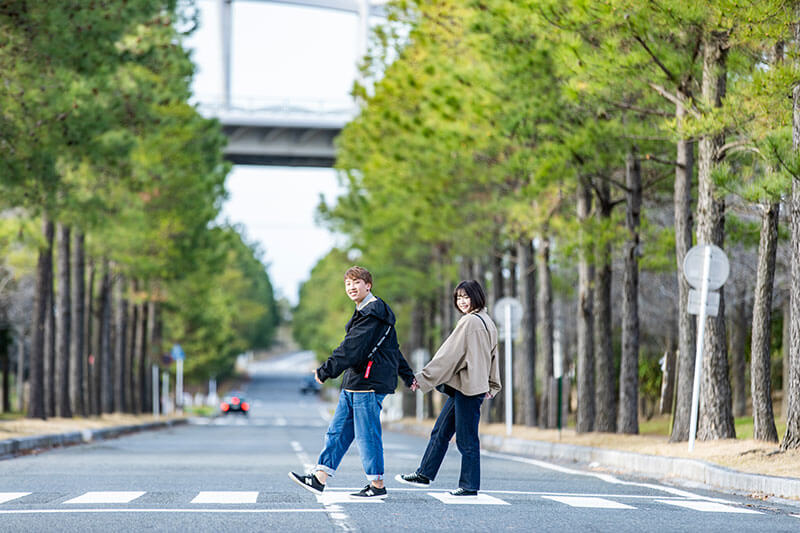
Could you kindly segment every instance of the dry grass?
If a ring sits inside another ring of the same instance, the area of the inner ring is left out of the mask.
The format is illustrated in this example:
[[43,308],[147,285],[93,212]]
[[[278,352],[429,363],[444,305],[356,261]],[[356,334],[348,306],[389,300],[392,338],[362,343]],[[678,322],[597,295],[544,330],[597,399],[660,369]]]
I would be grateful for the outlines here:
[[[46,420],[22,418],[11,420],[0,421],[0,440],[39,435],[55,434],[78,431],[86,429],[95,429],[107,427],[140,424],[152,422],[156,420],[152,415],[109,414],[97,417],[85,418],[51,418]],[[161,417],[161,421],[171,417]]]
[[[546,430],[521,426],[512,426],[512,438],[516,438],[620,450],[653,455],[688,458],[702,460],[739,471],[774,476],[800,478],[800,450],[781,451],[778,445],[750,439],[729,439],[714,441],[697,441],[693,452],[689,453],[687,443],[670,443],[668,437],[659,435],[624,435],[608,433],[591,433],[577,434],[572,427],[561,431],[555,430]],[[480,431],[485,434],[506,436],[505,424],[490,424],[482,423]],[[427,420],[422,423],[426,428],[432,428],[434,420]],[[401,421],[407,424],[417,424],[416,419],[408,418]]]

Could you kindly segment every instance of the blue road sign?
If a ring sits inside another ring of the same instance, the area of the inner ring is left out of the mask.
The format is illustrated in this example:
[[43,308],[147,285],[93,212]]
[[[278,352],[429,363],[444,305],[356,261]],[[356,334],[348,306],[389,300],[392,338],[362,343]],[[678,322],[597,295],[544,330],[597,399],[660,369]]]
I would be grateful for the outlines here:
[[182,348],[179,344],[175,344],[172,348],[171,353],[172,359],[176,361],[179,360],[184,360],[185,358],[185,354]]

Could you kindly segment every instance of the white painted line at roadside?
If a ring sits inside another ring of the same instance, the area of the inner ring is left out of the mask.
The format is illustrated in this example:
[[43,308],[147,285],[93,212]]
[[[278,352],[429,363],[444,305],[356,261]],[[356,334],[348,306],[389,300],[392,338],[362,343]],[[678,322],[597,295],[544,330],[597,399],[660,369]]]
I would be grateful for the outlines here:
[[445,504],[452,505],[510,505],[509,503],[497,498],[484,494],[479,493],[477,496],[455,496],[447,492],[428,492],[427,494]]
[[29,492],[0,492],[0,503],[4,503],[26,496],[32,494]]
[[740,507],[736,507],[728,505],[724,505],[719,503],[706,501],[689,501],[667,500],[656,500],[656,502],[690,509],[703,512],[726,513],[755,514],[763,514],[761,512]]
[[280,426],[287,426],[288,422],[286,418],[282,417],[277,417],[275,420],[275,425]]
[[573,469],[539,460],[518,456],[481,450],[481,455],[494,458],[524,463],[550,470],[572,475],[594,477],[608,483],[613,484],[638,487],[661,491],[676,496],[684,498],[708,501],[726,504],[733,503],[728,500],[703,496],[687,491],[671,487],[649,483],[644,483],[621,480],[612,475],[608,474],[593,472],[589,472]]
[[256,503],[258,495],[258,491],[200,491],[190,503],[195,504],[247,504]]
[[129,503],[145,494],[145,491],[91,491],[77,497],[63,502],[63,504],[87,504],[110,503]]
[[31,509],[9,510],[0,510],[0,515],[23,514],[53,514],[98,513],[198,513],[221,514],[225,513],[262,514],[293,513],[323,513],[328,512],[324,509],[210,509],[184,508],[161,509],[141,508],[97,509]]
[[543,498],[565,504],[571,507],[582,508],[607,509],[636,509],[636,507],[609,500],[603,498],[591,497],[561,496],[543,496]]

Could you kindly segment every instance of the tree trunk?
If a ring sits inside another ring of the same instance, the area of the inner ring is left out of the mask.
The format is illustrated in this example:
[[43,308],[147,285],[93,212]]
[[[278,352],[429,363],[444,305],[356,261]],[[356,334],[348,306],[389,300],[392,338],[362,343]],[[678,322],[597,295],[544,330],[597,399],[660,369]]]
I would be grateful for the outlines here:
[[25,352],[25,339],[20,333],[17,340],[17,354],[16,377],[17,403],[17,410],[22,413],[25,409],[24,384]]
[[72,248],[71,275],[71,300],[72,312],[70,343],[70,369],[69,392],[70,407],[73,414],[81,414],[86,417],[86,412],[82,392],[84,378],[85,354],[85,301],[85,257],[84,244],[85,238],[82,232],[74,231],[74,244]]
[[[44,364],[45,386],[45,405],[46,415],[49,417],[55,416],[55,400],[56,396],[55,381],[56,368],[55,335],[55,309],[52,262],[51,260],[51,268],[47,285],[45,289],[47,293],[47,309],[45,321],[45,334],[44,349],[45,357]],[[50,248],[52,252],[53,247],[53,241],[51,239]]]
[[[720,289],[719,311],[717,316],[707,318],[703,351],[703,377],[701,385],[700,412],[697,435],[700,440],[735,438],[735,433],[731,405],[731,394],[727,356],[727,345],[725,319],[724,290]],[[712,244],[723,247],[725,200],[716,198],[712,174],[720,162],[720,149],[724,143],[724,134],[704,135],[700,140],[699,157],[697,221],[697,243],[702,244]],[[709,106],[720,107],[725,94],[726,80],[726,60],[728,41],[728,33],[713,31],[705,36],[703,56],[703,79],[702,83],[703,99]]]
[[782,362],[781,389],[782,393],[781,410],[781,418],[785,420],[788,412],[788,401],[789,397],[788,390],[788,386],[790,374],[789,363],[789,351],[791,343],[791,327],[790,314],[791,302],[789,297],[785,297],[782,308],[783,312],[782,341]]
[[[492,311],[498,301],[505,296],[503,272],[503,255],[499,247],[492,256],[492,302],[490,308]],[[489,422],[500,422],[505,420],[505,391],[503,391],[494,397],[490,403],[489,416]],[[497,351],[499,359],[499,369],[501,382],[505,381],[505,346],[504,337],[498,339]],[[509,385],[504,383],[504,387]]]
[[97,415],[97,410],[95,373],[97,350],[96,333],[97,329],[96,322],[96,306],[94,293],[96,274],[96,268],[94,261],[90,261],[87,286],[85,294],[86,321],[84,342],[86,343],[86,351],[88,355],[85,359],[84,369],[85,373],[83,392],[86,415]]
[[[91,414],[96,415],[101,415],[101,380],[102,374],[101,369],[102,351],[101,347],[102,325],[101,326],[103,309],[102,302],[103,297],[102,288],[102,277],[100,277],[100,286],[98,287],[97,277],[99,273],[96,263],[93,267],[93,277],[94,286],[92,292],[93,294],[92,311],[90,371],[91,375]],[[96,295],[94,289],[99,289]]]
[[771,390],[771,349],[770,342],[772,305],[778,236],[779,203],[770,203],[762,206],[762,221],[759,246],[756,284],[754,296],[751,346],[751,391],[753,407],[754,439],[777,443],[778,437],[774,417]]
[[138,318],[138,307],[135,303],[136,293],[136,283],[133,279],[129,284],[130,294],[130,299],[127,303],[127,311],[126,341],[125,366],[124,370],[125,374],[125,412],[136,412],[138,394],[137,389],[138,383],[135,362],[135,352],[136,326]]
[[71,232],[69,226],[59,223],[57,227],[58,241],[58,288],[56,304],[58,310],[56,326],[56,349],[55,398],[56,416],[63,417],[72,417],[69,392],[70,364],[70,341],[72,329],[71,318],[70,246]]
[[733,327],[730,335],[729,352],[730,356],[733,414],[737,417],[745,415],[747,400],[746,371],[746,334],[748,326],[745,286],[741,285],[739,289],[739,297],[734,315],[730,320]]
[[32,326],[32,339],[30,373],[30,387],[28,409],[28,417],[46,419],[44,366],[45,358],[45,326],[47,319],[48,286],[52,275],[52,248],[54,228],[51,220],[44,214],[42,223],[45,242],[45,247],[39,251],[37,265],[36,288],[34,299],[34,314]]
[[10,354],[12,343],[11,329],[9,325],[0,326],[0,373],[2,373],[2,400],[0,400],[0,412],[6,413],[10,411]]
[[136,304],[137,308],[137,319],[135,333],[134,352],[135,379],[136,383],[135,392],[135,413],[145,412],[146,392],[146,372],[144,356],[144,349],[146,329],[146,310],[145,303],[141,302]]
[[[589,258],[589,237],[586,233],[585,229],[581,229],[578,269],[577,357],[577,388],[578,402],[576,431],[580,433],[594,431],[595,417],[595,392],[593,319],[592,312],[593,296],[594,268]],[[590,216],[592,196],[590,187],[587,182],[582,182],[578,191],[577,204],[578,224],[585,225]]]
[[540,425],[546,428],[553,428],[556,422],[548,415],[551,410],[551,406],[555,401],[549,386],[552,380],[554,371],[553,364],[554,353],[553,344],[553,336],[554,326],[552,284],[549,259],[550,239],[544,232],[539,241],[537,263],[537,274],[538,282],[537,301],[538,337],[541,344],[541,355],[543,362],[543,373],[542,380],[545,390],[541,396],[540,415]]
[[112,292],[113,298],[114,347],[113,351],[114,355],[113,376],[113,410],[116,412],[125,412],[124,402],[125,392],[125,355],[126,339],[127,305],[124,296],[124,290],[125,280],[122,275],[118,275],[113,282],[113,288]]
[[112,353],[111,340],[111,278],[109,262],[105,260],[103,266],[103,275],[101,283],[100,304],[100,404],[101,413],[111,413],[113,409]]
[[[157,303],[151,298],[147,303],[147,317],[145,342],[143,347],[144,351],[144,366],[145,372],[152,367],[154,350],[161,346],[161,334],[162,330],[159,312],[160,309]],[[152,412],[152,381],[148,379],[143,379],[145,399],[144,404],[144,408],[146,412]]]
[[514,382],[518,400],[515,404],[515,422],[529,426],[537,425],[536,400],[536,375],[535,370],[536,354],[536,275],[533,246],[530,239],[522,239],[518,245],[519,275],[520,284],[519,293],[523,311],[521,326],[521,340],[517,356],[514,361]]
[[[688,302],[689,286],[683,274],[683,264],[686,254],[692,245],[692,219],[691,200],[692,178],[694,166],[694,143],[686,139],[682,139],[677,142],[677,163],[675,172],[674,195],[674,216],[677,284],[678,288],[678,333],[677,376],[675,406],[675,411],[670,441],[675,442],[688,441],[695,362],[696,322],[688,312]],[[676,108],[676,120],[679,130],[685,121],[686,109],[680,103]],[[686,95],[679,93],[681,103],[686,100]]]
[[[612,305],[611,301],[612,279],[612,267],[611,244],[605,240],[598,244],[596,251],[598,265],[594,297],[594,319],[596,386],[596,415],[595,430],[603,432],[616,432],[616,387],[614,357],[612,345]],[[599,180],[597,188],[597,197],[598,215],[603,223],[608,223],[613,209],[611,201],[609,180]]]
[[623,281],[622,322],[622,345],[620,373],[619,413],[617,427],[619,433],[638,434],[639,345],[639,318],[638,307],[639,273],[638,268],[640,216],[642,196],[641,170],[635,147],[627,156],[626,167],[626,226],[628,237],[625,246],[625,263]]

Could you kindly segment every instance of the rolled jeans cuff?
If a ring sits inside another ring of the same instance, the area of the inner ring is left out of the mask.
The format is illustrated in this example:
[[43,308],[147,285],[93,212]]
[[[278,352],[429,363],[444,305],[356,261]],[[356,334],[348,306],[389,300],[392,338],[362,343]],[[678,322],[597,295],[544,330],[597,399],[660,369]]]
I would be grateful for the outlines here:
[[333,477],[335,473],[335,469],[329,467],[325,465],[319,464],[312,468],[311,474],[312,473],[319,471],[326,473],[329,477]]
[[373,475],[366,475],[367,480],[372,481],[376,481],[385,479],[384,478],[384,474],[377,474]]

